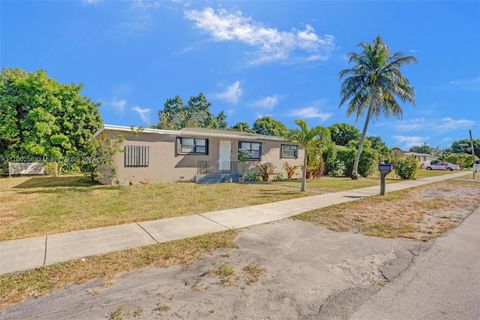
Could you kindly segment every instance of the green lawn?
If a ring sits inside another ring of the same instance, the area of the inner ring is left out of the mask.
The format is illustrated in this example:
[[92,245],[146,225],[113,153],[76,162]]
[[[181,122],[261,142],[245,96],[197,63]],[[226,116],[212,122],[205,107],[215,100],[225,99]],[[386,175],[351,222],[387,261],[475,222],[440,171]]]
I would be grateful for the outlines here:
[[[347,177],[335,177],[325,176],[318,179],[307,180],[307,189],[331,192],[343,191],[348,190],[379,185],[379,176],[365,177],[360,177],[358,180],[354,181]],[[452,173],[448,171],[419,170],[417,173],[417,179],[447,174]],[[273,185],[277,185],[293,187],[300,187],[300,180],[285,180],[287,181],[272,182]],[[403,180],[393,174],[387,175],[387,183],[393,183],[403,181]]]
[[265,203],[275,201],[311,195],[310,193],[302,193],[298,190],[282,188],[272,185],[230,184],[200,185],[192,183],[136,185],[130,186],[104,186],[93,183],[86,177],[78,176],[60,177],[6,178],[0,179],[0,201],[2,208],[0,215],[0,241],[84,229],[178,216]]

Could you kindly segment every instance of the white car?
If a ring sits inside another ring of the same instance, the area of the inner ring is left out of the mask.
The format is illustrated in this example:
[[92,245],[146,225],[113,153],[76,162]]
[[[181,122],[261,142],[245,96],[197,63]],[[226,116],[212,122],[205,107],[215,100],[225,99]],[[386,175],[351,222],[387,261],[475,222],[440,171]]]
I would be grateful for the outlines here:
[[451,171],[455,170],[459,170],[461,169],[460,166],[446,162],[440,161],[436,160],[438,161],[433,161],[425,168],[428,170],[447,170]]

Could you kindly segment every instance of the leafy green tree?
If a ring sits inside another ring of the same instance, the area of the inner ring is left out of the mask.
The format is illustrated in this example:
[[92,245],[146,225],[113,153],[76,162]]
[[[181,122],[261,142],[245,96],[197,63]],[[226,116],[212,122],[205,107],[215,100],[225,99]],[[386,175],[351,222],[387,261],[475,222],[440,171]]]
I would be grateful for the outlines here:
[[410,147],[409,151],[411,152],[427,154],[431,154],[434,152],[434,148],[433,148],[426,144],[425,144],[418,146],[414,146]]
[[93,181],[102,181],[109,184],[116,176],[116,167],[115,169],[113,158],[116,153],[123,151],[122,146],[125,139],[124,135],[108,135],[102,134],[92,141],[93,152],[91,157],[85,158],[82,159],[81,166],[82,172],[88,173]]
[[[360,176],[366,177],[372,173],[374,169],[375,165],[379,159],[378,151],[372,148],[372,144],[370,140],[366,139],[363,146],[360,159],[358,165],[358,172]],[[343,165],[345,169],[343,175],[348,176],[352,172],[354,164],[355,155],[358,151],[359,141],[352,140],[347,144],[346,148],[338,150],[337,154]]]
[[280,121],[276,120],[269,116],[265,116],[257,119],[256,120],[253,125],[253,129],[257,134],[266,135],[285,137],[288,135],[288,128]]
[[454,164],[456,164],[463,168],[468,168],[473,166],[474,160],[478,160],[478,157],[473,158],[471,154],[463,153],[448,153],[450,154],[446,154],[443,158],[444,161]]
[[234,131],[237,131],[251,133],[255,133],[255,131],[254,130],[250,128],[249,124],[245,122],[239,122],[230,128],[230,129]]
[[359,45],[362,49],[361,53],[349,53],[349,62],[355,64],[352,68],[343,70],[338,74],[342,80],[340,107],[348,103],[347,114],[351,115],[355,112],[357,121],[366,112],[365,124],[360,138],[360,142],[351,175],[352,179],[358,179],[358,166],[370,119],[380,115],[401,117],[403,111],[396,99],[397,98],[404,102],[414,103],[414,89],[406,77],[401,73],[400,68],[402,65],[416,62],[415,56],[406,56],[401,53],[390,54],[390,49],[384,42],[380,36],[377,36],[372,43],[360,43]]
[[400,148],[396,147],[395,147],[390,150],[390,154],[391,162],[393,165],[395,167],[397,163],[401,160],[405,158],[405,154],[404,153]]
[[354,140],[359,140],[361,134],[359,130],[354,126],[350,125],[346,123],[338,123],[329,127],[331,135],[331,139],[336,145],[341,146],[346,146],[349,141]]
[[[450,147],[450,151],[454,153],[466,153],[471,155],[472,150],[471,149],[471,144],[470,139],[461,139],[463,140],[454,141]],[[474,154],[478,157],[480,157],[480,139],[475,139],[473,140],[474,148]]]
[[212,128],[219,129],[224,129],[227,127],[226,116],[222,110],[218,115],[214,115],[210,110],[211,104],[203,93],[200,93],[196,96],[191,96],[186,106],[180,96],[177,96],[173,98],[167,99],[164,105],[164,109],[159,111],[159,119],[155,127],[161,129],[170,129],[177,130],[188,127]]
[[378,152],[379,160],[379,161],[384,162],[390,162],[391,160],[390,150],[389,149],[385,142],[378,136],[369,136],[371,137],[367,137],[371,144],[372,149],[376,150]]
[[300,144],[304,147],[304,158],[302,170],[302,176],[301,191],[306,191],[306,182],[308,162],[308,157],[310,152],[314,152],[318,148],[322,141],[321,132],[322,134],[322,127],[315,127],[310,129],[305,121],[299,119],[294,122],[298,125],[300,129],[295,129],[291,130],[288,134],[288,139],[293,142],[296,142]]
[[98,111],[99,103],[95,103],[86,96],[81,95],[82,84],[62,84],[47,76],[45,71],[28,72],[17,68],[15,69],[6,68],[1,70],[0,79],[0,153],[6,158],[53,158],[58,159],[66,157],[78,159],[90,156],[93,151],[92,144],[93,134],[100,128],[102,121]]

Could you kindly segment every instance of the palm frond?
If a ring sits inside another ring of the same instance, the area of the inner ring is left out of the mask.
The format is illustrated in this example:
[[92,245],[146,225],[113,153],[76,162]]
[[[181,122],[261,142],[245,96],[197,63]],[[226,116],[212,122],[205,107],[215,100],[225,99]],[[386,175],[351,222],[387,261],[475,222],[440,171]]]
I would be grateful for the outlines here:
[[371,108],[373,117],[377,117],[382,113],[388,116],[393,116],[402,117],[403,110],[396,99],[415,104],[415,91],[408,79],[400,72],[400,67],[406,64],[417,62],[416,56],[407,56],[399,51],[390,56],[390,48],[386,45],[381,37],[377,36],[371,43],[360,42],[359,47],[363,50],[360,52],[354,52],[349,54],[349,62],[353,64],[352,68],[345,69],[339,72],[339,76],[342,81],[340,93],[341,97],[339,106],[347,105],[347,114],[351,115],[355,113],[357,119],[363,115],[365,111]]

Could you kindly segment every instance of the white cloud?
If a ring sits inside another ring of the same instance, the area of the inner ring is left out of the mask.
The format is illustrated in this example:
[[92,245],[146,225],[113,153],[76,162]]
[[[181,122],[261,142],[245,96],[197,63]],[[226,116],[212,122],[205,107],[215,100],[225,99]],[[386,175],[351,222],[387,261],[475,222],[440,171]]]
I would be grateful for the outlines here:
[[120,112],[124,110],[127,103],[126,99],[121,99],[114,97],[111,101],[111,106]]
[[426,126],[430,126],[430,124],[427,124],[425,118],[412,118],[414,119],[410,119],[396,123],[394,126],[397,129],[404,131],[412,131],[422,129],[426,127]]
[[456,88],[469,91],[480,91],[480,77],[475,77],[477,78],[467,79],[463,79],[451,81],[449,83],[450,86]]
[[408,149],[413,146],[421,145],[427,141],[429,137],[415,136],[406,136],[396,135],[392,137],[399,143],[401,148],[406,149]]
[[314,28],[307,24],[304,30],[281,31],[275,28],[265,26],[249,17],[243,15],[241,11],[230,12],[223,9],[216,10],[207,6],[202,10],[186,10],[185,17],[194,22],[197,27],[209,33],[217,41],[237,41],[258,49],[255,57],[252,63],[262,63],[274,61],[297,60],[305,61],[322,60],[326,60],[335,48],[334,39],[333,35],[328,35],[320,36],[316,34]]
[[133,7],[132,8],[144,10],[155,9],[159,8],[161,5],[161,1],[151,0],[133,0],[131,6]]
[[476,123],[475,122],[471,120],[463,119],[455,120],[449,117],[442,118],[442,122],[441,127],[445,129],[456,129],[467,128],[472,126]]
[[215,98],[226,101],[230,103],[236,104],[242,94],[242,89],[239,81],[237,81],[230,85],[230,86],[226,87],[224,91],[215,95]]
[[143,108],[139,106],[135,106],[134,108],[133,106],[133,110],[138,113],[140,117],[145,124],[150,124],[150,115],[149,115],[151,110],[148,108]]
[[82,0],[83,3],[87,5],[96,5],[104,1],[102,0]]
[[424,130],[437,131],[453,130],[462,129],[474,126],[476,123],[475,121],[466,119],[460,119],[456,120],[450,117],[445,117],[441,119],[432,119],[428,120],[425,118],[413,118],[398,122],[386,122],[379,124],[382,126],[392,126],[396,129],[402,131],[420,131]]
[[294,116],[307,119],[316,118],[320,119],[321,121],[325,121],[330,118],[332,114],[331,113],[319,112],[318,108],[312,107],[304,107],[306,108],[301,108],[293,110],[290,116]]
[[277,105],[279,101],[279,97],[277,96],[267,96],[265,97],[260,99],[253,102],[253,106],[269,110],[271,110]]

